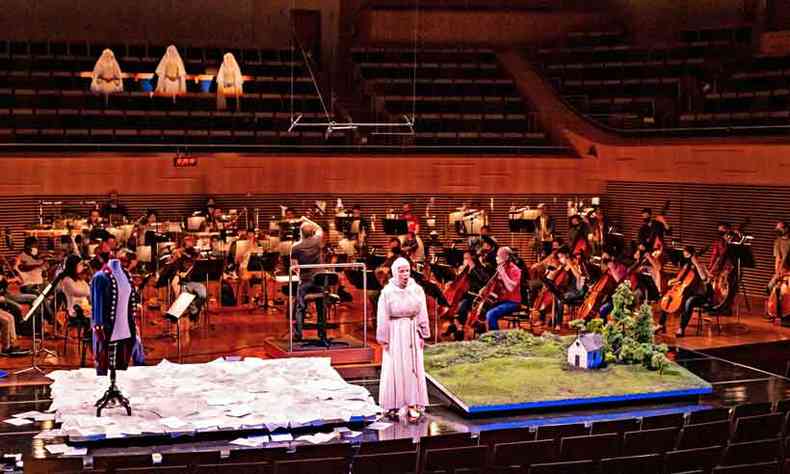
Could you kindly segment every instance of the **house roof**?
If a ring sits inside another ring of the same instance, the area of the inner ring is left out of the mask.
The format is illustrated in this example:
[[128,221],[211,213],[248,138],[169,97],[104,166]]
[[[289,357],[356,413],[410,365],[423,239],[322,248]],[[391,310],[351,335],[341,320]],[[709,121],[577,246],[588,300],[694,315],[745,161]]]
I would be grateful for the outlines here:
[[595,333],[588,333],[578,337],[581,343],[587,352],[600,350],[603,346],[603,338],[601,334]]

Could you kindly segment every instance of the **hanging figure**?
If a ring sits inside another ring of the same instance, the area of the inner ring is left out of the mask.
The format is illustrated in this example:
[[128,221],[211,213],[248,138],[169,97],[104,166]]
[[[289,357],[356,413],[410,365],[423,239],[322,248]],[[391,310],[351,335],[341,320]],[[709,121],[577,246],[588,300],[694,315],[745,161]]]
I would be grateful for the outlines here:
[[183,61],[174,45],[170,45],[160,61],[155,71],[158,78],[156,92],[158,95],[172,96],[175,103],[175,96],[186,93],[186,73]]
[[410,277],[410,264],[405,258],[399,257],[391,264],[392,277],[382,291],[378,301],[377,322],[377,341],[383,346],[383,354],[379,398],[379,403],[391,418],[396,418],[400,415],[406,415],[409,422],[416,423],[424,416],[424,409],[428,403],[427,387],[423,361],[424,338],[430,338],[430,332],[425,293],[421,287]]
[[122,72],[113,52],[109,49],[104,49],[100,57],[97,61],[92,72],[92,80],[90,86],[91,92],[95,94],[103,94],[105,97],[105,107],[107,104],[109,95],[123,92],[123,83]]
[[217,87],[217,110],[227,110],[227,97],[235,97],[236,103],[236,111],[240,111],[240,100],[243,94],[243,77],[239,66],[235,58],[232,53],[226,53],[220,66],[216,77]]

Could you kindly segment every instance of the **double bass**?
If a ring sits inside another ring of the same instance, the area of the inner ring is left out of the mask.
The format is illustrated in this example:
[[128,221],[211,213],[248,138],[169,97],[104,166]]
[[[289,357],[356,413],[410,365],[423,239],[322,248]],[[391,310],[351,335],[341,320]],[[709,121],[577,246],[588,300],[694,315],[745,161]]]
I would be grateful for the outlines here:
[[444,296],[449,304],[448,309],[439,316],[443,319],[450,317],[458,312],[458,307],[463,299],[464,295],[470,290],[470,281],[469,276],[470,270],[468,266],[465,266],[455,279],[447,285],[444,292]]

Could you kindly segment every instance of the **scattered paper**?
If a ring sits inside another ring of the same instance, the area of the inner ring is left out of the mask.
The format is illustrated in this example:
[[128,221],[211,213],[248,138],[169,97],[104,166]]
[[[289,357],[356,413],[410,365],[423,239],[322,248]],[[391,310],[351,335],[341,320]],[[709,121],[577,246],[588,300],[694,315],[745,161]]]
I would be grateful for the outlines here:
[[256,440],[249,439],[247,438],[238,438],[238,439],[231,441],[230,444],[249,447],[260,447],[263,443]]
[[26,418],[12,418],[4,420],[5,423],[10,424],[16,426],[20,426],[30,424],[34,423],[33,422],[33,421]]
[[325,433],[320,432],[312,435],[304,435],[297,438],[297,440],[309,442],[315,444],[325,443],[334,439],[338,437],[339,433],[335,432]]
[[32,417],[33,419],[34,420],[38,422],[43,421],[54,421],[55,419],[55,414],[53,413],[41,413]]
[[236,406],[232,408],[228,411],[228,415],[234,417],[242,417],[251,413],[252,413],[252,408],[248,405],[239,405],[241,406]]
[[39,433],[34,436],[34,439],[53,439],[63,435],[59,429],[55,429],[53,430],[45,430]]
[[81,448],[69,447],[61,454],[64,456],[82,456],[87,455],[88,451],[88,448]]
[[69,447],[65,444],[60,443],[62,444],[51,444],[45,445],[45,449],[51,454],[55,455],[60,454],[66,451]]
[[293,436],[289,433],[274,433],[270,435],[272,443],[273,442],[286,442],[291,441],[293,440]]
[[176,429],[184,427],[189,424],[188,423],[178,418],[174,417],[164,418],[159,420],[161,424],[169,428]]
[[17,418],[30,418],[32,419],[39,415],[44,415],[44,413],[37,411],[33,410],[35,411],[31,411],[20,413],[19,413],[12,415],[12,417]]

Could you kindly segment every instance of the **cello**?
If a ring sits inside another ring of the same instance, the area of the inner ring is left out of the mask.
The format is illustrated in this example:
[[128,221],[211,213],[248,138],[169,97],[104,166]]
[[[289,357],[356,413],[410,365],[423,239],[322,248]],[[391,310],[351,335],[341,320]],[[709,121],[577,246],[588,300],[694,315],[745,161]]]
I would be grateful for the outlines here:
[[592,287],[586,297],[577,314],[577,318],[586,320],[598,310],[606,297],[610,295],[616,288],[616,281],[609,271],[607,270]]
[[[664,295],[661,299],[659,305],[661,310],[667,313],[675,313],[680,311],[684,297],[688,289],[700,278],[693,264],[690,260],[678,274],[673,284],[669,287]],[[707,246],[704,250],[696,255],[700,256],[706,252],[708,248]]]
[[549,270],[548,274],[543,278],[544,286],[540,291],[533,304],[531,311],[532,314],[543,314],[549,309],[553,307],[556,295],[553,292],[551,287],[553,287],[558,291],[563,291],[567,285],[569,280],[568,270],[564,265],[557,268]]
[[470,270],[468,266],[465,266],[464,268],[453,281],[448,284],[444,292],[445,297],[449,305],[446,311],[443,312],[440,316],[441,319],[451,317],[457,313],[459,305],[463,299],[464,295],[469,291],[470,285],[469,274]]
[[769,320],[773,321],[780,317],[782,319],[790,316],[790,272],[785,271],[781,275],[774,277],[768,287],[769,297],[766,303],[766,310]]

